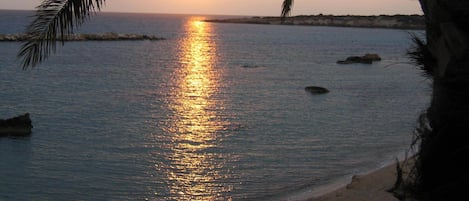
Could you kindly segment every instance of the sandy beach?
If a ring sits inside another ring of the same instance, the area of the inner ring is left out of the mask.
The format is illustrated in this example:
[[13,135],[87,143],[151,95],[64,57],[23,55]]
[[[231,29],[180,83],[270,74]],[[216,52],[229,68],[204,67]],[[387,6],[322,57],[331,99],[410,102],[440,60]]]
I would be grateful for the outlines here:
[[391,188],[392,188],[396,180],[396,176],[397,172],[395,163],[365,174],[353,176],[351,180],[348,184],[336,187],[335,190],[327,191],[323,194],[319,196],[306,199],[308,201],[400,201],[390,193],[386,191]]

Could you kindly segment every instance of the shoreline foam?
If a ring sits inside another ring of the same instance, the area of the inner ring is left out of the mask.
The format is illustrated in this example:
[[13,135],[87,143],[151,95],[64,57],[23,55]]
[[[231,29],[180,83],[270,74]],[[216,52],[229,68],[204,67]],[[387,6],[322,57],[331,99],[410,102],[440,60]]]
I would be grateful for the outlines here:
[[[349,184],[343,186],[327,193],[321,195],[317,195],[303,200],[308,201],[356,201],[400,201],[391,193],[387,191],[393,187],[397,179],[397,163],[391,163],[379,169],[366,173],[353,176]],[[408,157],[410,158],[400,159],[400,168],[403,168],[403,177],[407,177],[414,163],[414,157]]]
[[394,163],[362,174],[358,174],[337,179],[328,184],[317,187],[317,188],[305,190],[301,192],[283,197],[278,200],[285,201],[353,201],[357,200],[364,201],[399,201],[390,193],[386,191],[394,185],[396,178],[396,164]]
[[[387,161],[382,163],[375,168],[357,174],[353,174],[332,180],[330,183],[313,188],[306,189],[284,196],[277,200],[286,201],[352,201],[356,200],[365,201],[399,201],[390,193],[386,191],[392,188],[397,178],[396,161]],[[408,165],[413,163],[411,157],[407,158],[406,153],[400,153],[397,158],[403,166],[410,167]],[[411,162],[406,165],[404,162],[406,159]]]
[[366,173],[349,176],[338,179],[328,184],[312,189],[304,190],[298,193],[288,195],[276,200],[283,201],[400,201],[390,193],[386,191],[394,185],[396,178],[396,164],[394,163]]
[[357,175],[353,176],[350,183],[338,189],[320,196],[307,199],[309,201],[351,201],[355,200],[378,201],[399,201],[390,193],[386,191],[392,187],[396,180],[396,164],[391,164],[370,173],[361,175]]

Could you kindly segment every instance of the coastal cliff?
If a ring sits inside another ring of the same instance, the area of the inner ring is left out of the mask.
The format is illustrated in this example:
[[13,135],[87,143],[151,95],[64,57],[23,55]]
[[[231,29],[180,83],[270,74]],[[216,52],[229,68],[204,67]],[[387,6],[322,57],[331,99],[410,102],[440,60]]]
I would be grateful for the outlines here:
[[[421,30],[425,29],[425,20],[423,16],[419,15],[390,15],[368,16],[359,16],[347,15],[341,16],[327,15],[323,15],[303,15],[286,18],[283,24],[286,25],[321,26],[353,27],[378,28],[407,29]],[[277,25],[281,24],[281,17],[250,17],[248,18],[216,19],[206,20],[207,22],[224,23],[235,23],[258,24],[264,24]]]

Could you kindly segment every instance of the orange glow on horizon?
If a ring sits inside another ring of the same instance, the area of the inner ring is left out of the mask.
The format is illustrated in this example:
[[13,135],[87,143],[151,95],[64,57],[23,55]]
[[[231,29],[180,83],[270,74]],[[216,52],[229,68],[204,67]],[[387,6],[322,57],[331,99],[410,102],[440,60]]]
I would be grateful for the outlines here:
[[[114,0],[110,1],[106,1],[103,11],[120,12],[155,13],[194,14],[240,15],[255,16],[278,16],[280,13],[280,6],[283,0],[208,0],[136,0],[132,1],[126,0]],[[357,0],[353,1],[347,0],[295,0],[293,15],[328,14],[341,15],[345,14],[360,15],[399,14],[422,14],[421,8],[418,0]],[[40,4],[41,0],[22,1],[0,0],[0,7],[3,9],[18,9],[31,10]]]
[[[106,2],[105,11],[135,12],[158,13],[196,14],[242,15],[255,16],[276,16],[280,15],[282,0],[278,0],[274,1],[270,0],[175,0],[137,0],[133,1],[123,0],[114,0]],[[320,14],[318,13],[341,15],[341,14],[364,15],[391,14],[422,14],[418,0],[358,0],[354,1],[346,0],[295,0],[293,11],[292,15],[313,14]]]

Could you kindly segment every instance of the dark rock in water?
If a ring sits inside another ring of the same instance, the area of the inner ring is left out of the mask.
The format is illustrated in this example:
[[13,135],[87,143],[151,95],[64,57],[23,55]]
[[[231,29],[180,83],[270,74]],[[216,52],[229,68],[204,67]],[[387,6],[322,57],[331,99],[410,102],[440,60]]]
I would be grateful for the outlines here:
[[381,61],[381,57],[377,54],[364,54],[366,55],[362,56],[362,59],[365,59],[373,61]]
[[13,118],[7,119],[0,119],[0,136],[26,136],[31,134],[31,129],[33,128],[29,113],[26,113],[26,114],[18,116]]
[[372,60],[366,59],[361,58],[363,57],[356,56],[352,56],[350,57],[349,57],[345,60],[338,61],[337,63],[340,64],[353,64],[357,63],[368,64],[372,64]]
[[261,67],[258,65],[252,65],[247,64],[240,66],[243,68],[257,68]]
[[325,88],[316,86],[309,86],[305,88],[305,90],[313,94],[322,94],[329,93],[329,90]]
[[345,60],[341,60],[336,62],[339,64],[353,64],[357,63],[366,64],[371,64],[375,61],[381,61],[381,57],[377,54],[366,54],[363,56],[353,56],[349,57]]

